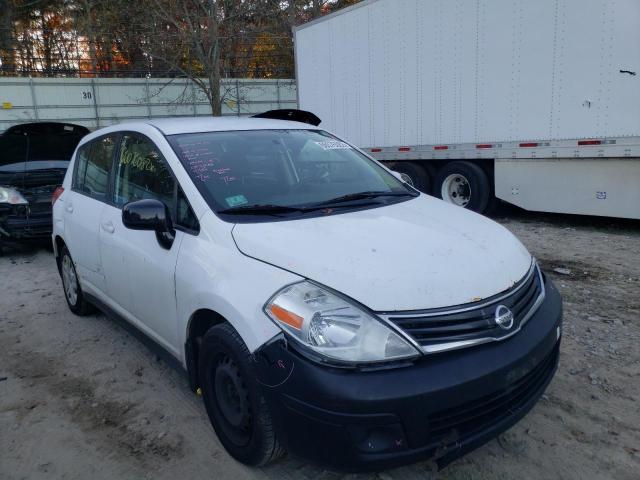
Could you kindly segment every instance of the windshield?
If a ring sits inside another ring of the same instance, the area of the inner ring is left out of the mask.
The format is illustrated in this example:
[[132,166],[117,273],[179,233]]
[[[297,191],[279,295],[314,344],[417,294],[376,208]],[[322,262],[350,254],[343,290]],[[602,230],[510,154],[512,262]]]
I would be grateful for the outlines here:
[[417,194],[376,163],[355,149],[324,131],[314,130],[255,130],[251,131],[230,131],[172,135],[169,140],[192,179],[216,212],[224,214],[274,215],[301,214],[321,207],[347,209],[376,206],[404,200]]

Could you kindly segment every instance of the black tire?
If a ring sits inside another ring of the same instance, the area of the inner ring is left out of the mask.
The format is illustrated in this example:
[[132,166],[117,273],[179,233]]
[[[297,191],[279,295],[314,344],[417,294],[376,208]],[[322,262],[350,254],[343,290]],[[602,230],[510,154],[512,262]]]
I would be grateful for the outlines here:
[[431,178],[427,169],[414,163],[408,162],[396,162],[389,168],[399,173],[405,174],[411,178],[412,185],[423,193],[430,194],[431,190]]
[[[60,272],[62,280],[64,296],[71,311],[75,314],[81,316],[86,316],[95,311],[95,307],[86,300],[83,292],[75,269],[75,265],[66,246],[63,246],[61,251],[60,260]],[[65,258],[67,258],[76,280],[77,288],[76,295],[72,296],[68,293],[65,274],[63,272],[63,266],[66,262]]]
[[446,165],[438,171],[433,186],[434,195],[441,199],[448,200],[443,197],[442,189],[445,182],[451,176],[459,175],[463,180],[465,187],[462,195],[468,196],[468,201],[463,207],[479,213],[484,213],[488,206],[491,195],[491,190],[488,178],[484,171],[478,165],[465,161],[456,161]]
[[251,354],[237,332],[226,322],[213,327],[207,331],[200,346],[199,365],[199,378],[204,401],[209,418],[218,437],[231,456],[242,463],[253,466],[260,466],[274,461],[285,453],[277,440],[271,416],[256,380],[256,372],[251,360]]

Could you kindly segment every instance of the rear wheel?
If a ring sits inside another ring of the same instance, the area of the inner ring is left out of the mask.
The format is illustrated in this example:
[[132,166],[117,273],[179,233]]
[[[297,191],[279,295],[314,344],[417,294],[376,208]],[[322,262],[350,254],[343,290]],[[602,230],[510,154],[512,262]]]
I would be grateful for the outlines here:
[[424,193],[430,194],[431,190],[431,181],[429,173],[426,168],[423,167],[410,162],[396,162],[391,167],[392,170],[406,175],[410,178],[412,186]]
[[445,166],[439,171],[434,184],[434,193],[440,198],[450,203],[481,213],[486,211],[489,201],[491,192],[489,182],[487,176],[479,166],[469,162],[460,161],[462,162],[453,162]]
[[229,453],[237,460],[248,465],[264,465],[282,456],[284,452],[276,438],[271,416],[256,380],[256,373],[250,359],[251,355],[238,333],[227,322],[213,327],[205,334],[200,347],[199,373],[204,401],[209,418],[221,442]]
[[60,265],[60,270],[65,298],[70,309],[74,314],[82,316],[89,314],[93,311],[92,305],[85,300],[83,292],[79,282],[74,263],[67,248],[63,247],[61,252]]

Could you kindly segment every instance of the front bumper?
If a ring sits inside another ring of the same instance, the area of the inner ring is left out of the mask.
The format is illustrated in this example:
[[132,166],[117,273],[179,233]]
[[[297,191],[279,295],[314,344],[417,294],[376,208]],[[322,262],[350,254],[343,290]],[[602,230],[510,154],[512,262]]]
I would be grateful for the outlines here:
[[330,368],[316,364],[298,353],[283,339],[266,344],[255,355],[259,381],[272,414],[279,439],[290,453],[341,470],[377,470],[426,459],[434,459],[440,468],[498,435],[517,422],[535,405],[554,375],[558,362],[563,302],[550,280],[546,280],[546,298],[536,313],[518,334],[506,340],[467,349],[426,356],[411,366],[386,370],[360,371]]
[[42,239],[50,237],[52,232],[52,211],[44,211],[36,213],[31,213],[26,206],[7,206],[4,208],[0,207],[0,240],[17,240]]

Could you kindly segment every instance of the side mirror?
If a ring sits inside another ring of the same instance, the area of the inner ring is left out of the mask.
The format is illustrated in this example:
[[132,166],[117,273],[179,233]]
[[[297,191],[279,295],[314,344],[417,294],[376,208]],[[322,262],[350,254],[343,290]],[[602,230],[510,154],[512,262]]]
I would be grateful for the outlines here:
[[170,249],[175,238],[175,230],[172,225],[171,216],[168,207],[161,201],[154,199],[144,199],[128,203],[122,208],[122,222],[125,227],[134,230],[142,230],[155,231],[157,240],[163,248]]

